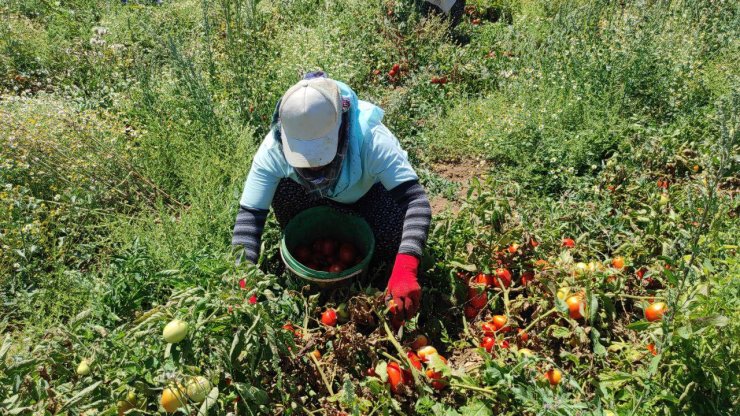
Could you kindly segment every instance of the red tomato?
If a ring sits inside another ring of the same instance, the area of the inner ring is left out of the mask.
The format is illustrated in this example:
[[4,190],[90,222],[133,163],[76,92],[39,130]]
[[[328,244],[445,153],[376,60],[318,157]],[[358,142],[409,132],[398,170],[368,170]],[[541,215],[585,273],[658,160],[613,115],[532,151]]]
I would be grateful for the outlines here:
[[400,70],[400,65],[397,63],[392,66],[392,71],[397,72]]
[[495,331],[496,333],[497,329],[494,323],[490,322],[484,322],[481,326],[483,333],[486,337],[491,337],[495,336]]
[[571,296],[566,299],[566,303],[568,306],[569,314],[572,319],[579,319],[583,317],[584,310],[585,306],[579,296]]
[[357,251],[354,245],[350,243],[346,242],[340,245],[339,252],[339,259],[342,263],[347,264],[352,264],[357,256]]
[[653,343],[649,343],[647,346],[647,348],[650,352],[652,355],[656,356],[657,354],[657,350],[654,344]]
[[487,352],[491,353],[495,345],[495,339],[490,336],[485,336],[481,341],[481,342],[480,346],[484,348]]
[[420,371],[422,370],[422,364],[420,359],[418,355],[412,351],[407,351],[407,356],[415,368]]
[[529,337],[528,333],[523,330],[520,327],[517,331],[517,334],[521,341],[523,342],[527,342],[529,338]]
[[310,262],[305,265],[305,266],[310,269],[315,270],[320,270],[320,266],[317,264],[313,262]]
[[337,316],[335,310],[331,308],[328,308],[322,313],[321,318],[321,322],[325,325],[330,326],[332,327],[336,325],[337,321]]
[[335,254],[338,248],[338,244],[335,240],[331,239],[325,239],[321,247],[321,251],[324,256],[328,257]]
[[345,267],[341,264],[335,263],[336,264],[332,264],[329,269],[329,272],[334,273],[339,273],[343,271],[344,271]]
[[422,334],[418,334],[410,346],[413,350],[417,350],[427,345],[428,345],[428,338],[424,335]]
[[472,286],[468,288],[468,299],[470,303],[474,308],[479,309],[483,308],[487,303],[488,299],[487,298],[487,293],[483,287],[478,287]]
[[257,298],[254,294],[250,296],[249,300],[248,300],[251,305],[253,305],[257,303]]
[[313,251],[316,252],[321,252],[325,239],[317,239],[313,242],[312,247]]
[[508,319],[506,316],[502,315],[494,315],[491,321],[491,322],[495,327],[496,331],[508,332],[510,329],[510,327],[506,326]]
[[569,248],[571,248],[575,247],[575,242],[573,239],[569,238],[564,238],[562,241],[562,246]]
[[506,288],[510,287],[512,280],[512,276],[508,269],[502,268],[498,268],[496,271],[496,275],[494,279],[495,286],[503,289],[504,287]]
[[246,280],[244,279],[240,279],[238,283],[241,290],[242,289],[246,289]]
[[528,270],[523,273],[522,272],[521,281],[522,286],[526,286],[531,282],[534,280],[534,271]]
[[640,268],[640,269],[636,271],[636,274],[639,279],[643,279],[644,275],[648,272],[647,268],[643,267]]
[[398,363],[394,362],[389,362],[386,370],[388,375],[388,379],[391,389],[394,393],[398,392],[399,386],[403,384],[404,380],[403,373]]
[[494,281],[493,276],[489,274],[480,273],[475,277],[474,281],[476,284],[488,287],[492,286]]
[[295,248],[295,256],[298,261],[302,263],[304,263],[310,260],[311,256],[311,250],[306,246],[302,245]]
[[472,319],[476,317],[480,311],[480,309],[476,308],[471,305],[466,305],[464,309],[464,313],[466,318],[468,319]]
[[374,367],[369,367],[366,371],[366,375],[369,377],[376,377],[377,375]]
[[549,381],[550,385],[554,386],[560,383],[562,375],[562,374],[559,370],[555,369],[552,369],[545,373],[545,378]]
[[652,304],[645,309],[645,317],[648,321],[653,322],[661,319],[667,310],[666,304],[662,302],[657,302]]

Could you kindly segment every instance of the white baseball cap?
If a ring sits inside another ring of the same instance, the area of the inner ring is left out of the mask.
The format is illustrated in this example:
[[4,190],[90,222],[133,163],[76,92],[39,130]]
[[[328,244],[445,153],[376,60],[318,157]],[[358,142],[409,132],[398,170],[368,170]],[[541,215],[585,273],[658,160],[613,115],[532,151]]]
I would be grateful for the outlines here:
[[279,115],[281,126],[281,137],[285,158],[291,166],[299,168],[322,167],[332,162],[336,154],[342,117],[342,102],[338,85],[333,80],[326,78],[314,78],[302,80],[293,86],[283,95],[279,110]]

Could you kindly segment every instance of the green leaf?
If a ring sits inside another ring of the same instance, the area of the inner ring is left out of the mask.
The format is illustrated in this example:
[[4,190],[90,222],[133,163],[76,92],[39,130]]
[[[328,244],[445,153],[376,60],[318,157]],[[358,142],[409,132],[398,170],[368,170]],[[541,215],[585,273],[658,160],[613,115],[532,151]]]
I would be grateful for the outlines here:
[[454,260],[449,263],[451,267],[462,269],[469,272],[475,272],[477,271],[477,267],[475,265],[471,264],[464,264]]
[[571,332],[568,328],[561,327],[559,326],[553,325],[548,328],[548,329],[553,337],[558,338],[567,338],[571,337],[572,333]]
[[[724,327],[729,323],[729,319],[725,316],[721,315],[709,315],[709,316],[697,318],[691,320],[692,324],[701,327],[711,326],[720,327]],[[0,350],[0,358],[2,358],[2,354]]]
[[59,411],[60,412],[65,409],[72,407],[94,391],[103,381],[98,381],[82,390],[65,403]]
[[218,387],[213,387],[200,407],[198,414],[201,415],[207,415],[208,411],[211,407],[217,403],[219,392]]
[[642,331],[650,327],[651,323],[645,320],[641,320],[632,323],[627,326],[627,328],[633,330],[638,331]]
[[0,348],[0,368],[4,367],[4,358],[12,343],[10,335],[7,335],[4,340],[2,345]]
[[493,413],[491,409],[483,403],[479,401],[473,401],[467,405],[460,408],[463,416],[493,416]]
[[384,361],[379,361],[375,368],[375,371],[377,375],[380,379],[381,381],[385,382],[388,380],[387,367],[387,363]]
[[603,356],[607,354],[607,352],[605,348],[600,342],[599,337],[600,335],[598,331],[594,328],[592,328],[591,333],[591,338],[593,345],[593,350],[595,355],[599,356]]

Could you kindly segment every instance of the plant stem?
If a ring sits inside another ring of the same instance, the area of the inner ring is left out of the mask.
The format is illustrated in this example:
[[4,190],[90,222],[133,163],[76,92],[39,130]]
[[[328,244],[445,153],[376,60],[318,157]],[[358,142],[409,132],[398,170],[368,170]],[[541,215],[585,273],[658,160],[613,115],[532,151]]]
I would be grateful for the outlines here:
[[397,350],[401,359],[405,361],[411,371],[414,378],[415,385],[417,389],[421,389],[420,378],[418,374],[418,371],[409,358],[403,348],[394,337],[386,320],[384,318],[383,322],[384,328],[388,336],[388,339],[391,343]]
[[308,355],[314,363],[321,376],[322,380],[327,388],[328,391],[331,397],[334,395],[333,389],[331,385],[328,381],[322,369],[320,364],[316,358],[312,353],[309,353]]
[[465,384],[454,382],[450,382],[450,386],[459,388],[463,389],[476,391],[494,396],[495,396],[495,392],[491,390],[475,386],[472,386]]
[[558,311],[559,310],[555,307],[549,310],[549,311],[542,315],[541,315],[531,322],[523,331],[528,333],[531,329],[535,325],[540,321],[546,317]]

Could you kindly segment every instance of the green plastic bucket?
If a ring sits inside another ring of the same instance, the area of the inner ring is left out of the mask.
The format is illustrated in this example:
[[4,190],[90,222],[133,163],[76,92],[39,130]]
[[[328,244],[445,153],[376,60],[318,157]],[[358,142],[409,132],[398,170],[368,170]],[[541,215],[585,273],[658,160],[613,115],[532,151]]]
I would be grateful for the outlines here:
[[[285,228],[281,241],[280,252],[283,260],[289,270],[296,275],[304,279],[321,286],[332,284],[360,276],[366,271],[374,252],[375,239],[372,230],[365,220],[359,216],[343,213],[327,206],[320,206],[305,210],[294,217]],[[358,251],[365,254],[363,259],[356,265],[341,272],[335,273],[313,270],[300,263],[291,253],[298,245],[309,245],[318,238],[329,238],[354,244]]]

